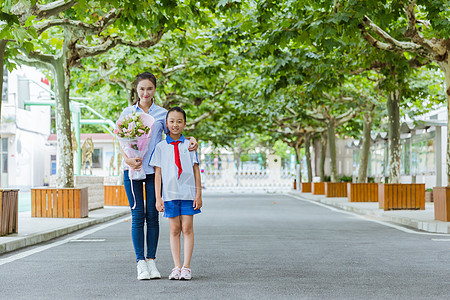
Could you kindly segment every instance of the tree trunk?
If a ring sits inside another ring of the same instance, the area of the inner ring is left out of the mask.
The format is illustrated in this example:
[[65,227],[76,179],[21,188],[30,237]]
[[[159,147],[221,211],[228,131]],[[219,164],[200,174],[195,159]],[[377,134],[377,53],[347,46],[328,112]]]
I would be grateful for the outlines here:
[[2,100],[3,90],[3,72],[5,55],[6,45],[8,41],[3,39],[1,40],[0,41],[0,84],[0,125],[1,123],[1,109],[3,98]]
[[390,92],[387,101],[387,105],[389,129],[389,183],[399,183],[400,179],[400,156],[401,152],[400,135],[400,111],[399,107],[400,103],[400,91],[398,90],[396,91]]
[[336,161],[336,149],[335,128],[335,120],[333,116],[329,121],[328,128],[328,138],[330,157],[331,163],[330,161],[331,177],[331,182],[337,182],[338,180],[337,168]]
[[298,167],[298,174],[299,182],[297,182],[297,185],[300,185],[302,181],[302,177],[301,158],[301,151],[302,141],[300,137],[297,137],[297,141],[295,143],[295,147],[296,159]]
[[320,142],[321,140],[321,152],[319,164],[319,172],[320,182],[324,182],[325,180],[325,162],[326,158],[327,142],[327,132],[323,132],[321,135]]
[[57,187],[71,188],[74,187],[74,175],[71,130],[71,116],[69,99],[70,89],[70,63],[71,57],[70,46],[73,46],[71,33],[68,29],[64,29],[64,40],[62,52],[63,52],[54,65],[56,81],[55,85],[56,99],[55,107],[56,121],[57,147]]
[[311,134],[309,133],[307,133],[305,137],[305,152],[307,168],[308,175],[307,173],[308,178],[308,182],[312,182],[312,172],[311,155],[310,150]]
[[364,113],[363,118],[363,140],[360,155],[360,163],[358,173],[358,178],[357,183],[363,183],[367,182],[367,171],[370,151],[371,139],[371,130],[373,119],[373,115],[374,115],[373,111]]
[[[446,157],[447,173],[447,186],[450,187],[450,57],[447,61],[441,62],[439,64],[443,70],[444,72],[445,78],[445,82],[447,101],[448,114],[447,139],[447,153]],[[441,174],[437,174],[437,176],[441,176]]]
[[237,151],[236,153],[235,151],[235,156],[237,171],[237,177],[236,175],[237,181],[237,186],[240,186],[240,159],[242,151]]

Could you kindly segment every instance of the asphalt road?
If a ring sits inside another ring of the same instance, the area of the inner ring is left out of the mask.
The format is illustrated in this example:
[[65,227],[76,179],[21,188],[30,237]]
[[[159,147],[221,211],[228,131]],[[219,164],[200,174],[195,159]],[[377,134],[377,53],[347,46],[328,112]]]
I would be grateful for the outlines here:
[[255,193],[216,194],[205,193],[203,213],[194,217],[195,239],[195,248],[192,262],[193,280],[189,282],[171,281],[166,279],[172,267],[168,234],[168,222],[161,217],[160,243],[157,255],[157,265],[164,279],[147,281],[136,281],[136,270],[130,234],[130,221],[123,219],[117,220],[82,231],[48,243],[0,256],[0,299],[184,299],[284,299],[450,299],[450,293],[450,237],[411,233],[405,232],[352,215],[321,206],[286,195]]

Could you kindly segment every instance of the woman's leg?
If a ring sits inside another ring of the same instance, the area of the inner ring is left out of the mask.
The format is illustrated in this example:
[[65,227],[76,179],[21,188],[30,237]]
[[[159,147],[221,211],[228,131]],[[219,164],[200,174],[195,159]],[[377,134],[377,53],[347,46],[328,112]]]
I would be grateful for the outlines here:
[[154,183],[154,174],[147,174],[147,177],[145,181],[146,199],[146,211],[147,233],[147,259],[155,259],[159,236],[159,215],[156,209],[155,205],[156,201]]
[[143,195],[143,180],[132,180],[133,188],[133,192],[131,186],[131,181],[128,175],[128,169],[124,173],[124,184],[127,196],[130,206],[130,208],[133,207],[135,201],[136,201],[136,205],[135,209],[131,209],[132,221],[132,230],[131,228],[132,239],[136,255],[136,261],[145,260],[144,249],[144,231],[145,215]]
[[172,217],[174,218],[169,218],[170,236],[170,246],[173,259],[174,263],[174,266],[177,267],[181,268],[180,252],[182,251],[180,249],[181,245],[180,241],[181,231],[181,226],[180,217]]
[[183,235],[184,257],[183,267],[191,268],[190,267],[190,263],[193,251],[194,245],[194,241],[193,220],[193,215],[181,215],[181,227]]

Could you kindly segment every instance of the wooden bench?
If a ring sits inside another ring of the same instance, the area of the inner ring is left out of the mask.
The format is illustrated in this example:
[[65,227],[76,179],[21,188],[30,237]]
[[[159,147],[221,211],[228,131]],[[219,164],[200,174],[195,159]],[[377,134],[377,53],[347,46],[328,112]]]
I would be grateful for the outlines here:
[[326,185],[326,197],[347,197],[347,183],[345,182],[327,182]]
[[18,189],[0,189],[0,236],[6,235],[19,232],[18,231]]
[[31,208],[32,217],[59,218],[82,218],[88,216],[88,187],[80,188],[50,188],[47,187],[43,188],[31,188]]
[[312,186],[311,182],[302,182],[301,185],[301,192],[306,193],[311,193],[312,191]]
[[378,183],[349,183],[347,193],[349,202],[378,202]]
[[129,206],[129,204],[125,189],[123,185],[117,185],[113,186],[104,186],[104,205],[113,206]]
[[379,207],[385,210],[399,210],[403,209],[420,210],[425,210],[425,184],[379,184],[378,189],[378,197]]
[[450,187],[434,187],[433,190],[433,196],[435,215],[435,220],[437,220],[445,222],[450,222]]
[[314,182],[313,185],[313,194],[318,195],[325,195],[325,182]]

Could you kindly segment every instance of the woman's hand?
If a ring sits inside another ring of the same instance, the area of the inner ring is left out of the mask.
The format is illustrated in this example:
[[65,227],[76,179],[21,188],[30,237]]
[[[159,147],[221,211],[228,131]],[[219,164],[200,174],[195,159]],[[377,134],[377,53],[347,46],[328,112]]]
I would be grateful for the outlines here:
[[188,151],[196,151],[198,149],[198,145],[197,141],[194,137],[190,137],[188,138],[189,140],[189,144]]
[[142,163],[142,158],[125,158],[125,163],[131,168],[138,171],[141,169]]
[[156,200],[155,206],[157,211],[160,212],[164,212],[165,206],[164,208],[164,203],[161,198],[157,199]]

